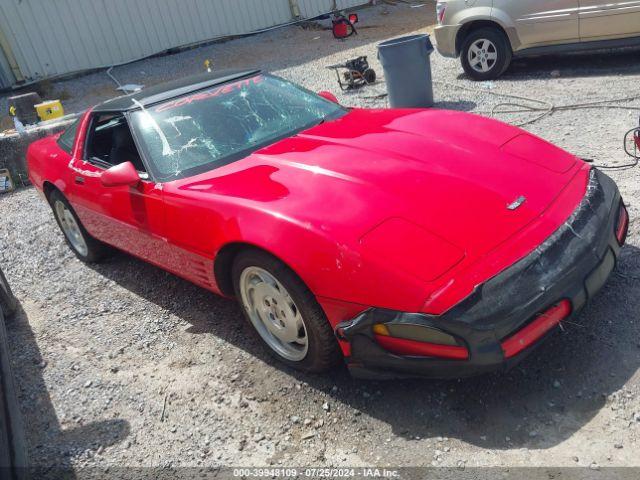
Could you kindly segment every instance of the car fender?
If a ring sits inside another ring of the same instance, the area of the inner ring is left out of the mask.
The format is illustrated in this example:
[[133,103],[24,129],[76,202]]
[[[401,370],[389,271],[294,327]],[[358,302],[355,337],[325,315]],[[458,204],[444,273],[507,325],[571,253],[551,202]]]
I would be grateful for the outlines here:
[[49,183],[59,190],[66,196],[68,195],[73,159],[82,155],[84,147],[84,139],[88,128],[90,109],[83,116],[71,155],[61,149],[57,142],[62,132],[49,136],[31,143],[28,148],[26,157],[29,180],[39,191],[44,192],[45,183]]
[[374,262],[363,247],[360,237],[348,242],[337,240],[319,226],[303,223],[291,218],[277,216],[273,222],[273,212],[249,210],[234,216],[236,221],[223,234],[224,240],[215,246],[214,258],[225,246],[233,244],[244,244],[257,247],[275,256],[295,272],[316,296],[357,305],[369,306],[374,305],[396,310],[415,311],[423,305],[426,294],[426,282],[405,271],[398,265],[381,255]]
[[451,24],[458,24],[462,25],[456,43],[456,52],[459,55],[468,28],[475,22],[491,22],[498,25],[505,31],[514,50],[520,43],[514,23],[506,13],[489,5],[468,8],[455,13],[447,22]]
[[490,16],[492,21],[501,26],[506,33],[508,37],[513,51],[519,50],[521,43],[518,35],[516,26],[511,16],[503,10],[493,7],[492,6]]
[[[182,251],[190,252],[207,261],[212,260],[226,246],[238,243],[256,246],[270,253],[284,262],[302,279],[315,295],[365,305],[379,305],[391,308],[415,310],[421,307],[427,295],[423,282],[406,273],[398,266],[386,261],[384,253],[379,253],[372,263],[364,260],[362,253],[361,236],[386,219],[384,215],[372,215],[367,219],[360,218],[348,228],[325,212],[317,202],[298,193],[293,196],[283,183],[273,180],[272,175],[277,168],[260,160],[260,165],[252,165],[250,161],[223,166],[214,173],[164,183],[163,189],[167,241]],[[221,292],[230,293],[228,288],[218,286]],[[287,181],[295,181],[305,177],[292,177]],[[211,274],[217,269],[213,264]]]
[[484,5],[482,6],[478,6],[470,7],[458,10],[451,17],[447,16],[446,21],[445,19],[446,24],[457,25],[455,24],[466,25],[479,20],[491,20],[492,5]]
[[56,142],[58,135],[54,135],[34,142],[28,147],[26,156],[29,180],[39,191],[44,192],[46,183],[50,184],[65,194],[68,189],[68,180],[69,176],[68,161],[68,155],[59,148]]

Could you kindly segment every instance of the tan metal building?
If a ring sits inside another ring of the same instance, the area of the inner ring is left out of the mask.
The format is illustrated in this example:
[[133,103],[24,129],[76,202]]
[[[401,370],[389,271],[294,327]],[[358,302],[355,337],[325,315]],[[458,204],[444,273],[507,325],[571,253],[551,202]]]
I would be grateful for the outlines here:
[[20,83],[52,77],[84,70],[111,66],[136,60],[171,49],[200,43],[227,36],[251,33],[300,19],[312,18],[335,9],[345,9],[369,3],[369,0],[0,0],[0,89]]

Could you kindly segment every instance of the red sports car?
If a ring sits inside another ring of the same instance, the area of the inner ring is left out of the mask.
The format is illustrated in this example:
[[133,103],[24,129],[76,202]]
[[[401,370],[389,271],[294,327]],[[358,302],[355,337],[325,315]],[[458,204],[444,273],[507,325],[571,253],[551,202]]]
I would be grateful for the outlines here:
[[339,105],[329,93],[317,95],[277,77],[257,71],[230,71],[193,77],[108,101],[88,111],[63,134],[32,143],[27,154],[31,181],[46,197],[71,249],[84,262],[98,261],[110,245],[146,260],[218,294],[237,298],[262,341],[282,362],[306,371],[323,372],[344,358],[355,376],[380,378],[401,376],[458,377],[504,368],[520,360],[559,323],[577,312],[603,285],[614,268],[628,228],[628,216],[615,183],[574,156],[520,129],[471,114],[433,110],[350,109]]

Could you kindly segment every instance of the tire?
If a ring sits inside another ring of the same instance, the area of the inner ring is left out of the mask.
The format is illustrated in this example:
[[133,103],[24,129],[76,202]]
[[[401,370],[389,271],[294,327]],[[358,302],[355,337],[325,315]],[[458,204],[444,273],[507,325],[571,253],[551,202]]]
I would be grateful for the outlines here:
[[[65,238],[66,243],[76,256],[82,261],[86,263],[94,263],[100,261],[108,253],[109,249],[105,244],[92,237],[86,230],[82,224],[76,213],[65,197],[58,190],[54,190],[49,196],[48,200],[53,211],[54,216]],[[70,217],[65,217],[63,212],[67,212]],[[75,231],[75,235],[68,232]]]
[[[461,51],[461,62],[464,70],[469,77],[477,81],[493,80],[502,75],[508,68],[512,59],[512,51],[510,43],[505,34],[496,28],[483,28],[471,32],[464,40]],[[476,55],[482,55],[489,56],[484,61],[477,63],[473,62],[473,58],[481,58]]]
[[[318,373],[326,372],[339,363],[342,357],[338,344],[333,331],[322,309],[313,294],[297,275],[278,259],[264,252],[252,249],[244,251],[237,256],[232,267],[232,277],[236,296],[240,304],[246,319],[257,336],[275,358],[291,367],[305,372]],[[289,331],[294,332],[295,341],[282,340],[278,335],[285,336]]]
[[367,84],[371,84],[375,83],[377,76],[376,77],[376,72],[372,69],[367,69],[364,73],[364,77],[365,81]]
[[17,307],[17,301],[12,292],[8,282],[1,269],[0,272],[0,308],[4,313],[6,317],[11,316],[15,311]]
[[3,474],[2,478],[9,480],[25,480],[29,477],[27,469],[29,464],[27,457],[27,447],[24,424],[17,395],[16,383],[11,368],[7,335],[4,314],[0,308],[0,468]]

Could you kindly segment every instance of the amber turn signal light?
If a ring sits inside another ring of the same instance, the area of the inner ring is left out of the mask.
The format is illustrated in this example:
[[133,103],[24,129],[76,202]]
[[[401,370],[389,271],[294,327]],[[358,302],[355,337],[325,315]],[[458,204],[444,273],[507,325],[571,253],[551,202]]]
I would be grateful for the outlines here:
[[463,346],[452,336],[435,328],[412,324],[401,324],[389,323],[387,324],[375,324],[372,329],[377,342],[381,347],[390,352],[402,356],[433,357],[445,359],[464,360],[470,358],[467,348]]

